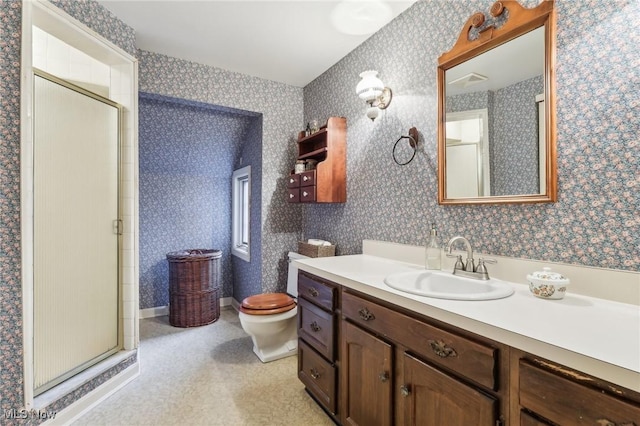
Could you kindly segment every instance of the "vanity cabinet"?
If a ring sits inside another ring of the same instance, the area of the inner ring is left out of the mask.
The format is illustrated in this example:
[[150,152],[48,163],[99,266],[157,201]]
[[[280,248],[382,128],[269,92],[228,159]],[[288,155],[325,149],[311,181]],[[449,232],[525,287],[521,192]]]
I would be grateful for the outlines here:
[[332,416],[337,415],[337,379],[338,369],[336,364],[337,358],[336,344],[338,335],[337,328],[337,286],[326,281],[299,271],[298,283],[298,376],[314,399]]
[[300,132],[297,143],[297,160],[303,160],[314,165],[312,169],[298,174],[290,174],[287,180],[288,202],[295,203],[305,202],[328,203],[346,203],[346,117],[329,117],[327,124],[311,135],[305,136],[304,132]]
[[402,425],[555,426],[559,425],[622,426],[640,426],[640,394],[499,342],[494,341],[372,296],[300,271],[299,280],[299,376],[309,392],[339,425]]
[[343,424],[358,425],[381,425],[394,424],[417,425],[464,425],[469,424],[495,426],[499,420],[500,406],[498,373],[498,348],[487,343],[475,341],[422,319],[401,312],[379,301],[342,289],[342,364],[341,379]]

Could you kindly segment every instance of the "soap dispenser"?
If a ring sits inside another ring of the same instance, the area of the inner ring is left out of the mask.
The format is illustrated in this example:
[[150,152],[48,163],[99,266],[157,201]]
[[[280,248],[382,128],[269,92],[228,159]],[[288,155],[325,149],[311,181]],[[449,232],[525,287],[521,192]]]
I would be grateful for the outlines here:
[[437,231],[435,227],[435,223],[432,223],[431,227],[429,240],[426,249],[426,262],[425,267],[429,270],[441,270],[441,249],[439,245],[437,235]]

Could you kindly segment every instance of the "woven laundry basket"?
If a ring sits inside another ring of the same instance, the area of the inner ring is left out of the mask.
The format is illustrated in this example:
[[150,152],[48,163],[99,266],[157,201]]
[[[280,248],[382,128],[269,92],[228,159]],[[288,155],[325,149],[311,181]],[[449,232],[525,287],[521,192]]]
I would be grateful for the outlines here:
[[194,327],[213,323],[219,318],[220,310],[219,306],[220,290],[220,259],[222,255],[222,250],[194,249],[172,252],[166,255],[169,265],[169,294],[170,298],[169,315],[169,322],[172,326],[181,327]]

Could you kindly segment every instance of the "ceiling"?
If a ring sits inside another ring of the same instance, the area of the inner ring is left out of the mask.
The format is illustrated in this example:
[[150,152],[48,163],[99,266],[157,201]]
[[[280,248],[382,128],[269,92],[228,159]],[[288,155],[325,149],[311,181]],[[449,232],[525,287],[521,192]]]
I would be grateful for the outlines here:
[[197,1],[175,0],[97,0],[135,30],[137,48],[295,86],[303,87],[327,70],[387,23],[412,5],[416,0],[228,0],[203,0]]

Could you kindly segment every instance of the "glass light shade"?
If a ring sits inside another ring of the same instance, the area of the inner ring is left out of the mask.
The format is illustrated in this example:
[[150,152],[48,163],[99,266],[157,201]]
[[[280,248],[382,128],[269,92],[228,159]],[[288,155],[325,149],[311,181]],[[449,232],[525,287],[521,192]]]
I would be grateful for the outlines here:
[[373,121],[379,116],[380,109],[379,108],[375,106],[372,106],[368,108],[366,112],[366,116]]
[[360,76],[362,79],[356,87],[356,92],[360,98],[368,102],[372,102],[375,99],[382,94],[384,88],[384,84],[377,76],[377,71],[373,70],[369,70],[361,73]]

